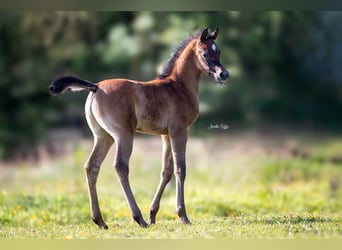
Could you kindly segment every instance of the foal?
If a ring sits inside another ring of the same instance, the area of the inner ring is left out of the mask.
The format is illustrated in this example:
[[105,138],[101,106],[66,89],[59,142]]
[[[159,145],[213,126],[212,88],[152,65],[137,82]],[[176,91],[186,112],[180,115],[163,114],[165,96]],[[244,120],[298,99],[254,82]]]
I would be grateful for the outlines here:
[[[96,183],[100,167],[109,149],[115,141],[116,145],[116,153],[114,164],[116,171],[134,220],[143,228],[155,223],[161,197],[166,186],[174,173],[176,180],[176,205],[177,213],[182,222],[186,224],[190,223],[186,211],[184,199],[184,182],[186,174],[186,166],[185,155],[188,130],[195,121],[199,113],[199,100],[198,95],[200,74],[203,72],[214,78],[217,82],[222,83],[229,78],[228,72],[219,62],[220,52],[214,41],[218,34],[218,27],[211,33],[207,28],[196,33],[183,41],[170,58],[160,75],[154,80],[147,82],[143,82],[125,79],[111,79],[102,81],[96,84],[71,76],[59,78],[52,82],[49,88],[51,94],[56,95],[68,90],[79,90],[86,89],[90,91],[85,106],[86,119],[94,137],[94,146],[85,166],[89,195],[92,219],[100,228],[108,228],[101,215],[96,188]],[[146,223],[136,202],[129,183],[129,161],[132,151],[133,135],[135,131],[151,134],[161,135],[163,146],[162,169],[160,182],[150,207],[149,221]]]

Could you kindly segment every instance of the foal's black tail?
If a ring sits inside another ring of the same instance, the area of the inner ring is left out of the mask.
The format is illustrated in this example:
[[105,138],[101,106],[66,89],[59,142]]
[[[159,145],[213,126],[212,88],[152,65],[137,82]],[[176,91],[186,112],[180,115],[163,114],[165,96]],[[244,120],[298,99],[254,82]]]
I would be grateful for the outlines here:
[[94,92],[96,92],[97,88],[97,86],[92,82],[84,80],[81,79],[73,76],[66,76],[58,78],[57,79],[53,81],[49,87],[49,92],[53,95],[57,95],[62,93],[68,90],[74,91],[87,90]]

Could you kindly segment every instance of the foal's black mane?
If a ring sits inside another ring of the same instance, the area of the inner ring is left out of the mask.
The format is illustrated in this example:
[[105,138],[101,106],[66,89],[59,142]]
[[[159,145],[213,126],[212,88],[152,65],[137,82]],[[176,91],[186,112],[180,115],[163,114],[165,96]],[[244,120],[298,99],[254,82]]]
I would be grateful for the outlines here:
[[171,73],[175,63],[178,58],[190,42],[194,39],[200,36],[203,30],[201,29],[199,30],[198,30],[192,35],[190,35],[177,45],[171,54],[170,58],[168,60],[164,66],[161,72],[158,76],[159,79],[162,79],[168,77]]

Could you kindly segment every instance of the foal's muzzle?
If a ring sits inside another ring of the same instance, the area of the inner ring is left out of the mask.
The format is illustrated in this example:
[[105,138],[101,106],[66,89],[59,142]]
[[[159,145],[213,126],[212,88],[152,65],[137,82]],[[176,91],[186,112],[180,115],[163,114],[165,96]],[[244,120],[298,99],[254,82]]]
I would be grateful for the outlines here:
[[219,81],[221,83],[226,82],[224,81],[228,80],[229,76],[229,72],[228,71],[224,69],[225,70],[222,70],[219,74],[218,82]]
[[212,74],[215,79],[215,81],[221,84],[228,80],[229,76],[229,72],[224,68],[219,66],[215,66],[215,70]]

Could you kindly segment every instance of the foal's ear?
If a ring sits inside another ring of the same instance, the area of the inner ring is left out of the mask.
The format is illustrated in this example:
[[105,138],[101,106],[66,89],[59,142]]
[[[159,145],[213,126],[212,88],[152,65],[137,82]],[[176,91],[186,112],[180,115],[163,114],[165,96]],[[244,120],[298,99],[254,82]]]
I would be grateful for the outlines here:
[[208,28],[205,28],[202,33],[200,39],[200,41],[203,41],[207,39],[208,37]]
[[210,39],[211,37],[214,41],[215,40],[218,34],[219,30],[219,29],[217,26],[216,29],[212,32],[210,34]]

